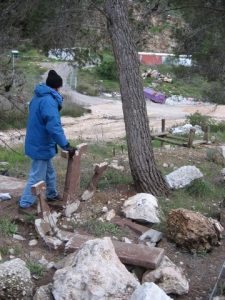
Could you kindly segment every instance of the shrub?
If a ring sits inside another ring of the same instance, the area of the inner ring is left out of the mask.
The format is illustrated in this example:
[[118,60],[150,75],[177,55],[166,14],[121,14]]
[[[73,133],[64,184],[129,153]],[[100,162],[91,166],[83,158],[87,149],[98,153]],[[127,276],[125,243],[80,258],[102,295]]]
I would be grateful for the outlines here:
[[78,83],[76,90],[81,93],[84,94],[91,96],[97,96],[99,93],[99,91],[97,87],[93,85],[86,83]]
[[103,79],[116,80],[118,79],[116,65],[114,58],[111,56],[106,56],[105,58],[104,56],[102,63],[97,68],[97,72]]
[[187,117],[187,121],[193,126],[198,125],[202,127],[203,129],[206,126],[210,125],[214,122],[213,121],[210,116],[202,115],[201,113],[197,112],[196,113],[188,115]]
[[203,96],[205,99],[207,101],[219,104],[225,104],[225,91],[224,84],[220,82],[211,82],[210,86],[203,91]]

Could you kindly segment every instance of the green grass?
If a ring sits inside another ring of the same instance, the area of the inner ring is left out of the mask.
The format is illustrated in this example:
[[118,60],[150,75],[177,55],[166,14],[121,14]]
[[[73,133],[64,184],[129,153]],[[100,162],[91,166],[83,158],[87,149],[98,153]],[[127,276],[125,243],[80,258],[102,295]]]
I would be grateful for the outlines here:
[[5,217],[4,217],[0,219],[0,236],[11,236],[17,232],[17,225],[9,219]]
[[28,115],[26,111],[22,112],[23,111],[8,111],[6,112],[0,111],[0,126],[1,130],[15,129],[22,129],[26,127],[27,119]]
[[213,188],[211,185],[211,184],[204,180],[200,179],[196,180],[194,180],[191,184],[191,185],[186,188],[187,193],[191,196],[194,197],[198,198],[202,198],[202,199],[207,197],[211,194],[213,193]]
[[20,177],[24,178],[26,176],[29,169],[30,163],[30,159],[26,156],[24,155],[24,151],[23,146],[19,146],[15,148],[14,147],[14,151],[5,147],[0,147],[0,161],[7,162],[10,164],[6,167],[10,177],[11,176]]
[[27,264],[27,266],[31,273],[31,275],[34,275],[38,277],[39,278],[43,277],[44,271],[45,271],[45,267],[42,265],[38,263],[30,261],[28,261]]
[[118,171],[113,169],[108,169],[100,180],[98,186],[100,190],[114,186],[123,185],[131,185],[133,182],[132,177],[130,173]]
[[115,92],[119,92],[120,88],[119,87],[119,82],[114,80],[109,80],[101,77],[98,73],[96,68],[93,68],[89,69],[79,69],[78,74],[78,80],[77,91],[84,93],[88,95],[93,96],[99,95],[100,92],[106,92],[104,93]]
[[83,107],[74,103],[65,103],[61,112],[62,117],[63,116],[67,116],[74,117],[74,118],[82,116],[86,113],[90,113],[92,111],[89,109],[83,108]]
[[92,219],[82,224],[76,223],[73,224],[74,229],[81,228],[85,229],[89,234],[99,237],[108,236],[108,235],[113,236],[120,238],[127,235],[127,231],[124,230],[119,228],[117,225],[107,222],[102,222],[98,220],[94,219]]

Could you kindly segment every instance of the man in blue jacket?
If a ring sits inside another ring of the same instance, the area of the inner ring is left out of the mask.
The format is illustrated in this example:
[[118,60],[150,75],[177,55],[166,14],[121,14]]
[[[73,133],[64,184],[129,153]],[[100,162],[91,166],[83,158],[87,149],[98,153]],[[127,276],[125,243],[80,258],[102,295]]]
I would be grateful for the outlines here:
[[63,99],[58,90],[63,84],[62,78],[53,70],[50,70],[45,84],[40,84],[36,87],[34,96],[29,106],[29,116],[27,125],[27,129],[25,141],[25,154],[29,156],[32,160],[28,181],[21,197],[19,204],[20,211],[28,212],[32,210],[32,206],[36,203],[36,196],[32,195],[31,190],[31,186],[42,180],[46,182],[46,188],[47,186],[46,195],[48,200],[59,200],[59,196],[56,187],[56,175],[52,163],[52,158],[57,154],[57,144],[64,150],[69,151],[71,157],[74,155],[76,148],[71,147],[65,136],[61,123],[59,110],[61,111]]

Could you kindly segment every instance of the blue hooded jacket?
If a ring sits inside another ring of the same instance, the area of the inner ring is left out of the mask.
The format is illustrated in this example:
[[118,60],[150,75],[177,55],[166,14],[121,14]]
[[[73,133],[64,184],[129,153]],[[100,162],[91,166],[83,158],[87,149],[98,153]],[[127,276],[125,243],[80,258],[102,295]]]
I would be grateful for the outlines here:
[[25,153],[33,159],[48,160],[55,156],[56,152],[56,144],[63,148],[69,143],[66,138],[62,127],[60,118],[59,109],[62,105],[63,98],[57,91],[51,88],[45,84],[41,84],[36,86],[36,88],[34,92],[35,94],[29,106],[29,116],[27,125],[27,129],[25,141]]

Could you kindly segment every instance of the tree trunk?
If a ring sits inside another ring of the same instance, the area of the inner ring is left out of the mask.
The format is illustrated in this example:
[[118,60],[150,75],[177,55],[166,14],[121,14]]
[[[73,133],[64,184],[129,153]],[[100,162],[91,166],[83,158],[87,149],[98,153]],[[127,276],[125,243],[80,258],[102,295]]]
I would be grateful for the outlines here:
[[148,192],[156,195],[168,193],[168,188],[166,183],[159,170],[157,169],[151,144],[150,132],[146,106],[146,101],[144,96],[142,80],[140,75],[138,54],[134,42],[128,20],[128,9],[126,0],[105,0],[105,11],[107,18],[107,27],[112,42],[120,83],[120,87],[127,140],[129,160],[130,167],[135,186],[138,192]]

